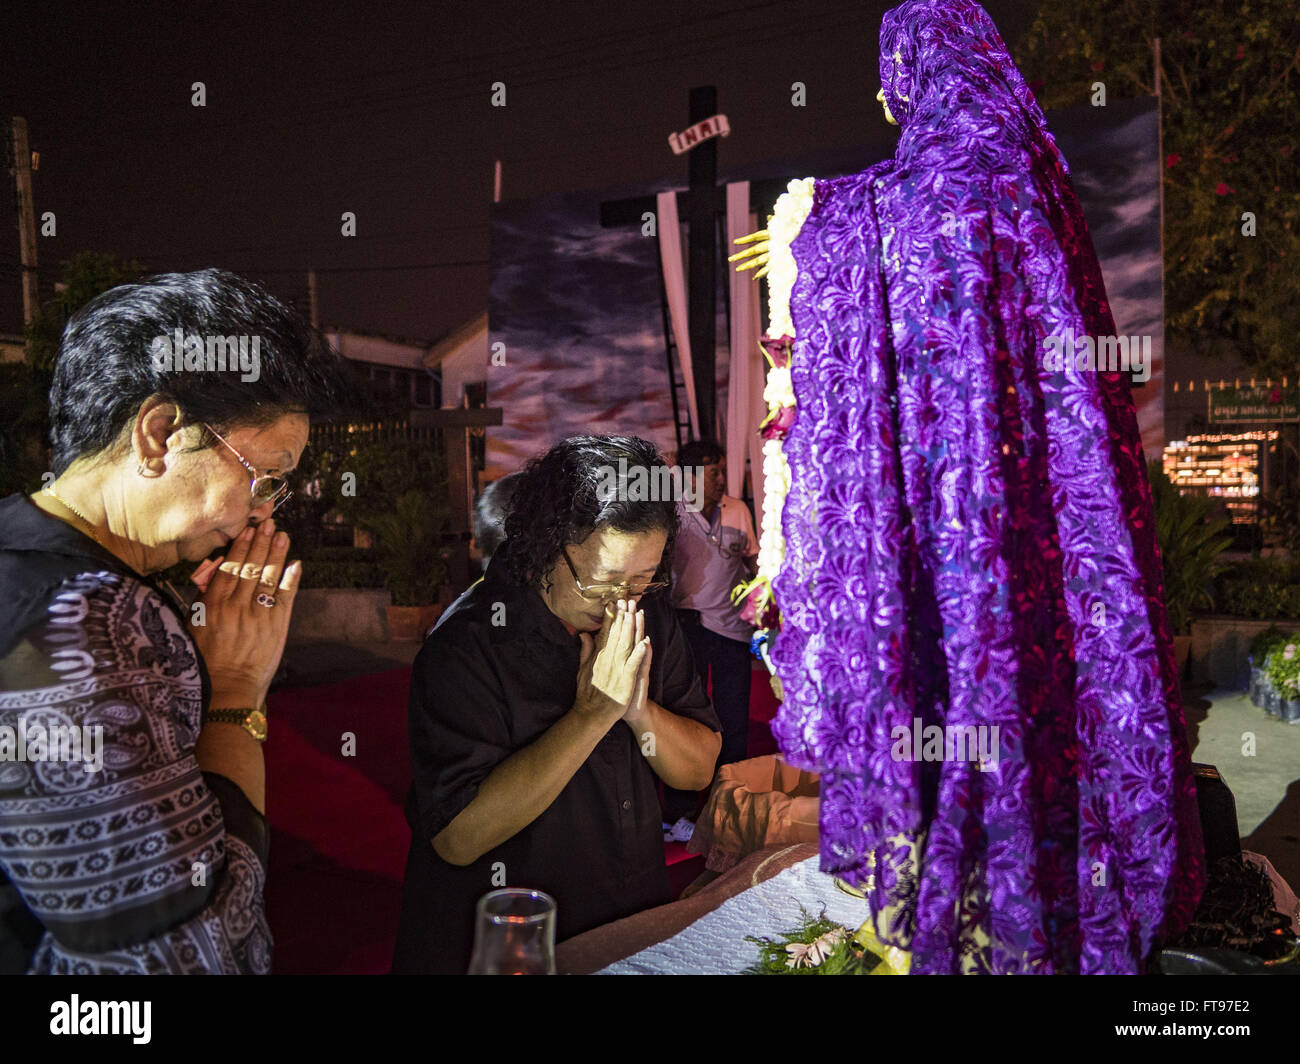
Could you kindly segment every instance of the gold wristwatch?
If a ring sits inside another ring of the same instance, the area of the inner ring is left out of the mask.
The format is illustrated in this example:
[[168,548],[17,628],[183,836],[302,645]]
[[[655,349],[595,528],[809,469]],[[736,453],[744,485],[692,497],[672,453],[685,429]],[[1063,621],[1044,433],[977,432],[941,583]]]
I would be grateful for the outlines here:
[[251,709],[237,708],[208,709],[206,716],[207,722],[235,724],[240,726],[259,743],[266,742],[268,731],[268,721],[265,702],[260,707]]

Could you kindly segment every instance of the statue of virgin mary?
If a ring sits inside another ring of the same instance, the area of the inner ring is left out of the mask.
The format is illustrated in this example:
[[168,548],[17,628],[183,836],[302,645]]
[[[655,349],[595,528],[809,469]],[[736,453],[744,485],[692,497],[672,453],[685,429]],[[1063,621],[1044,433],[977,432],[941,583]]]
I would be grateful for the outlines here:
[[1058,357],[1063,338],[1116,334],[1098,263],[1065,161],[989,16],[974,0],[910,0],[885,14],[879,40],[883,103],[902,132],[895,156],[853,176],[806,183],[788,247],[772,227],[772,280],[787,263],[790,283],[773,285],[773,333],[791,332],[788,372],[795,413],[778,421],[789,492],[779,513],[784,552],[771,584],[782,620],[771,654],[785,697],[773,729],[787,762],[821,773],[821,867],[864,889],[878,940],[909,952],[912,972],[1137,973],[1154,950],[1189,923],[1204,884],[1204,856],[1148,483],[1128,378]]

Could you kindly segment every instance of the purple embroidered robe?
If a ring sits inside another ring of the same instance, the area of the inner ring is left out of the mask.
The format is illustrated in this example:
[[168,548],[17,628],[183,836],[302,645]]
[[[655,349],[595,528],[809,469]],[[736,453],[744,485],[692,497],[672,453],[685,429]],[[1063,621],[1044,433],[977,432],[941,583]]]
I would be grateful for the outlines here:
[[[1203,886],[1204,860],[1147,478],[1127,379],[1075,366],[1074,338],[1115,334],[1099,267],[1067,169],[1038,107],[986,12],[972,0],[911,0],[884,15],[879,66],[887,104],[902,128],[896,156],[855,176],[817,182],[812,211],[795,241],[793,384],[799,411],[785,444],[793,485],[782,516],[787,558],[774,586],[784,622],[772,653],[787,696],[773,728],[788,762],[821,773],[822,867],[866,888],[879,938],[912,952],[912,972],[1138,972],[1155,944],[1188,923]],[[946,760],[927,760],[911,740],[929,726],[944,728]],[[981,738],[993,754],[983,769],[962,743]],[[1052,364],[1049,336],[1070,343],[1062,364]]]

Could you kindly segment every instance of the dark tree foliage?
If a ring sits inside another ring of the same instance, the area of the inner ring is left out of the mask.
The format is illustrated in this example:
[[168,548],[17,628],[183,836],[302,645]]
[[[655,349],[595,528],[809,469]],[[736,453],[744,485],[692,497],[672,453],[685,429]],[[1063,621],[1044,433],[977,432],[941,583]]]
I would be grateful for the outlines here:
[[1068,4],[1042,2],[1038,16],[1016,50],[1017,62],[1045,110],[1088,105],[1101,81],[1109,99],[1155,95],[1154,43],[1159,37],[1164,160],[1166,339],[1171,349],[1238,358],[1262,376],[1296,375],[1300,313],[1295,278],[1300,256],[1300,198],[1295,153],[1300,105],[1300,23],[1293,0],[1212,0],[1192,5],[1143,0],[1102,0],[1098,3]]

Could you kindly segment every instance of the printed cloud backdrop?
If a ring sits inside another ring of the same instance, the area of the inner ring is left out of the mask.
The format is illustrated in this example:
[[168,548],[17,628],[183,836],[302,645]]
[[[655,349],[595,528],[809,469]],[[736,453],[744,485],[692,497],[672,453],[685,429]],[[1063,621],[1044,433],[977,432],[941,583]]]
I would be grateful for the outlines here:
[[[486,481],[506,474],[562,437],[579,433],[641,434],[671,455],[676,445],[666,360],[656,239],[642,235],[640,224],[607,229],[600,226],[600,203],[684,187],[683,179],[666,179],[639,186],[601,189],[496,205],[493,210],[490,341],[505,344],[505,365],[488,368],[488,403],[504,409],[504,425],[488,431]],[[1049,113],[1048,122],[1068,163],[1099,256],[1117,329],[1123,335],[1152,336],[1151,380],[1134,391],[1146,454],[1157,457],[1163,442],[1163,347],[1157,115],[1154,98]],[[866,144],[808,157],[778,159],[721,173],[719,181],[749,180],[774,195],[790,178],[855,173],[893,152],[892,134]],[[726,411],[727,338],[723,273],[719,270],[718,409]]]

